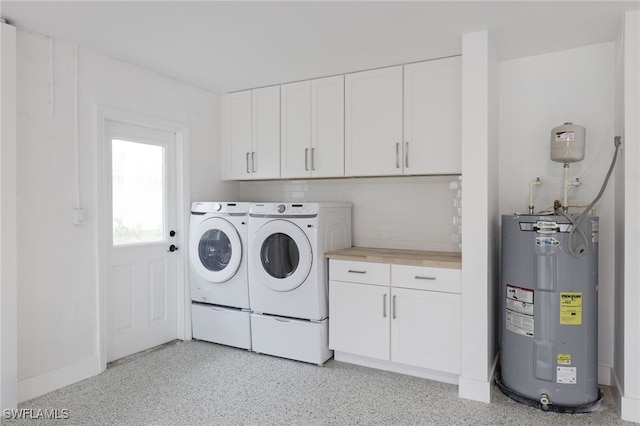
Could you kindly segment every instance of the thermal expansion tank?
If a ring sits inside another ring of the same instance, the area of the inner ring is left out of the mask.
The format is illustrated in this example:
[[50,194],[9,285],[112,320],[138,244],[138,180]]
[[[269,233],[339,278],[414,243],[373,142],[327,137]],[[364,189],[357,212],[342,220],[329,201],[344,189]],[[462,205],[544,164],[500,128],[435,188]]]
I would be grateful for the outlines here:
[[571,238],[575,253],[584,252],[581,256],[573,256],[568,249],[570,221],[562,215],[504,215],[502,219],[502,268],[500,292],[501,325],[500,334],[501,389],[520,402],[554,411],[587,412],[599,408],[601,399],[597,380],[598,304],[598,217],[586,216],[580,225],[588,244],[576,231]]

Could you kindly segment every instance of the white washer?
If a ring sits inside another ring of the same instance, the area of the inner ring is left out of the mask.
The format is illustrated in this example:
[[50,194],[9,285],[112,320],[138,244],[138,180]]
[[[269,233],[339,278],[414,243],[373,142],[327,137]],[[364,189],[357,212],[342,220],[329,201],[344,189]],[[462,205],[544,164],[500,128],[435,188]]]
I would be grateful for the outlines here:
[[351,247],[351,205],[342,203],[260,203],[251,205],[249,225],[249,286],[251,303],[252,345],[254,351],[320,364],[332,356],[328,346],[328,292],[326,252]]
[[215,202],[193,202],[191,210],[189,245],[190,284],[192,304],[192,328],[193,338],[247,349],[251,348],[250,311],[247,271],[247,248],[249,203]]

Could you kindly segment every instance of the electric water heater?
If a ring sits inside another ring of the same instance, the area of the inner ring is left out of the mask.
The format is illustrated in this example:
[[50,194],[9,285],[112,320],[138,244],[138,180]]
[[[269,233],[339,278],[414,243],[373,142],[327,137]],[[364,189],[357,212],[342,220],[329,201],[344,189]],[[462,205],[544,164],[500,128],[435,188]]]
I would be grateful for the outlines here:
[[572,242],[574,246],[573,255],[568,249],[571,218],[563,215],[503,215],[502,220],[502,268],[500,292],[500,352],[501,374],[499,385],[506,394],[520,402],[546,410],[564,412],[587,412],[596,410],[600,405],[602,395],[598,387],[598,367],[597,356],[598,334],[598,255],[599,221],[597,217],[587,215],[580,223]]

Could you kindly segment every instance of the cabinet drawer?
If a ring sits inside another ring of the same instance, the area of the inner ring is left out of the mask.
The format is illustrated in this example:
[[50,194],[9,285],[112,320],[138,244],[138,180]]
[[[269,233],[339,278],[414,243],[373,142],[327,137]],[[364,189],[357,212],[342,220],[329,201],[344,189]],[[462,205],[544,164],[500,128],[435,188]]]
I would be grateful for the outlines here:
[[337,260],[331,259],[329,266],[329,272],[330,280],[379,285],[390,285],[390,264],[352,261]]
[[461,271],[457,269],[438,268],[417,266],[399,265],[391,265],[392,272],[391,274],[393,287],[454,293],[461,293]]

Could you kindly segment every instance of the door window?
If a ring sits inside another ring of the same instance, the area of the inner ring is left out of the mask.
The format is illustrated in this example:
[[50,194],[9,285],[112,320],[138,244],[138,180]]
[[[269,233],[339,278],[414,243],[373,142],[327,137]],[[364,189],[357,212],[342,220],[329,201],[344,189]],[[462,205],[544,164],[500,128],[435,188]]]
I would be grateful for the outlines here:
[[226,233],[218,229],[211,229],[204,233],[200,240],[198,248],[199,257],[202,264],[208,271],[218,272],[226,268],[229,264],[232,257],[233,248],[230,240]]
[[294,273],[298,267],[300,254],[296,243],[291,237],[283,233],[275,233],[267,237],[262,245],[260,255],[261,262],[266,272],[274,278],[282,279],[288,277]]
[[163,146],[118,139],[112,139],[112,179],[113,245],[157,242],[165,240],[165,147]]

